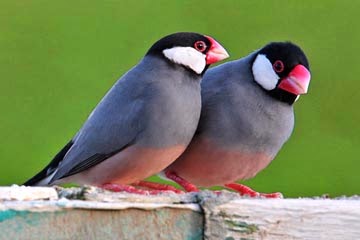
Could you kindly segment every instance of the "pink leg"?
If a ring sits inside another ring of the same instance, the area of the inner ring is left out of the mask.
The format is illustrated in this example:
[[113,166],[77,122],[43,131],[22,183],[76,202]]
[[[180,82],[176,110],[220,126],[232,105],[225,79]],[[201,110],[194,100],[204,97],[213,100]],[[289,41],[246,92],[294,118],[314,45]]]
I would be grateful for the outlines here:
[[184,192],[170,185],[163,184],[159,183],[144,181],[140,181],[133,184],[131,185],[136,186],[143,187],[156,190],[163,191],[169,191],[174,192],[179,194]]
[[186,192],[197,192],[199,191],[197,187],[179,176],[174,172],[169,171],[165,171],[165,175],[168,179],[172,180],[177,183],[181,186],[183,187]]
[[240,193],[240,195],[247,195],[251,197],[256,197],[273,198],[283,198],[283,196],[282,194],[278,192],[274,193],[259,193],[248,187],[244,185],[236,183],[228,183],[230,184],[225,184],[225,187],[236,191]]
[[155,190],[146,190],[138,189],[132,186],[121,184],[116,184],[109,183],[101,185],[101,188],[111,191],[116,192],[123,192],[139,194],[144,195],[155,195],[160,193],[163,191]]

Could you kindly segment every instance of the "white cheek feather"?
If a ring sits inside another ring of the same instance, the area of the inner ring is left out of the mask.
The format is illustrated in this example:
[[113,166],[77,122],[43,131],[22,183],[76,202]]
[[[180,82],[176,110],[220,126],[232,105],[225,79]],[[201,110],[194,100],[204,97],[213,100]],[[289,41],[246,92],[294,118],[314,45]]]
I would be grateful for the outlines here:
[[265,89],[267,90],[271,90],[275,89],[279,79],[279,77],[275,72],[271,63],[265,55],[261,54],[259,54],[256,58],[253,64],[252,69],[255,81]]
[[206,65],[206,55],[203,54],[191,47],[174,47],[172,48],[163,50],[163,55],[164,53],[165,57],[177,64],[180,64],[190,68],[191,69],[198,74],[200,74],[204,69]]

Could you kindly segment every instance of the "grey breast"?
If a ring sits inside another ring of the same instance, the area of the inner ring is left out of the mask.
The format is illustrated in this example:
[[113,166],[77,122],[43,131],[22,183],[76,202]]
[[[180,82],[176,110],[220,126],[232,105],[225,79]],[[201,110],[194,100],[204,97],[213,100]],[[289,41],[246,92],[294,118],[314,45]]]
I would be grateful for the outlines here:
[[221,65],[211,69],[206,73],[202,82],[202,94],[203,102],[200,122],[201,126],[199,130],[199,134],[211,139],[224,148],[232,148],[241,151],[246,150],[254,152],[266,152],[272,155],[276,154],[283,144],[289,137],[292,131],[294,123],[293,107],[270,97],[254,80],[251,69],[251,64],[256,52],[247,57]]

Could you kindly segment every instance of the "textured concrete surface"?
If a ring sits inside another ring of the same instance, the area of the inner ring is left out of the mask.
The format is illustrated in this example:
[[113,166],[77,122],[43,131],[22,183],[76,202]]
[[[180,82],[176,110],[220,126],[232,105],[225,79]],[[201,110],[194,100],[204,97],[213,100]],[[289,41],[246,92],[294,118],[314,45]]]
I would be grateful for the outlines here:
[[53,211],[38,211],[38,212],[9,210],[0,212],[0,239],[80,239],[186,239],[202,239],[203,233],[203,218],[201,213],[185,209],[164,208],[150,210],[152,211],[133,208],[122,210],[109,210],[69,209]]
[[180,194],[168,193],[156,195],[141,195],[122,193],[115,193],[92,187],[74,188],[67,189],[59,188],[13,187],[0,188],[0,239],[140,239],[224,239],[228,240],[245,239],[358,239],[360,235],[360,199],[356,196],[349,198],[343,197],[333,200],[320,197],[311,199],[252,199],[240,197],[235,193],[224,191],[218,194],[208,191],[197,193]]
[[11,200],[27,200],[25,201],[32,200],[47,200],[47,199],[51,200],[58,199],[58,194],[55,188],[41,187],[31,187],[19,186],[15,185],[11,187],[0,187],[0,201]]
[[196,198],[194,194],[179,195],[173,194],[165,194],[153,196],[141,196],[133,194],[119,193],[113,193],[92,187],[66,189],[58,188],[39,188],[14,186],[0,189],[0,239],[132,239],[202,239],[204,220],[200,206],[191,202]]
[[323,199],[285,199],[281,200],[269,199],[258,200],[250,199],[235,199],[231,201],[221,203],[214,199],[209,199],[205,201],[203,207],[205,211],[205,239],[225,239],[229,240],[240,239],[293,240],[298,240],[302,239],[311,240],[349,240],[360,239],[360,201],[355,198],[350,199],[337,200]]

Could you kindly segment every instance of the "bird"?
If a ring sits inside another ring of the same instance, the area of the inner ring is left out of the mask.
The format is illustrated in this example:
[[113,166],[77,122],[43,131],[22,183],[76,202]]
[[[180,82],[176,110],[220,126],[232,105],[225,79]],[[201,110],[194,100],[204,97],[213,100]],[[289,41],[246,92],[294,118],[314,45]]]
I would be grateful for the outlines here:
[[294,104],[302,94],[307,93],[311,77],[308,59],[302,49],[294,43],[288,42],[271,42],[243,58],[225,63],[208,70],[204,76],[201,84],[202,106],[201,115],[196,133],[186,150],[182,155],[159,174],[160,177],[176,182],[187,191],[198,191],[198,187],[221,186],[252,197],[281,198],[282,193],[259,193],[248,187],[235,181],[253,178],[257,173],[269,165],[291,135],[294,127]]
[[68,183],[75,183],[81,185],[93,185],[115,191],[135,191],[129,184],[150,176],[162,170],[178,157],[185,149],[190,142],[195,132],[201,111],[201,97],[200,82],[209,65],[224,59],[229,56],[226,50],[212,37],[192,32],[178,32],[163,37],[152,45],[140,62],[122,76],[110,89],[90,114],[80,129],[68,143],[58,152],[47,166],[37,174],[22,185],[29,186],[44,186]]

